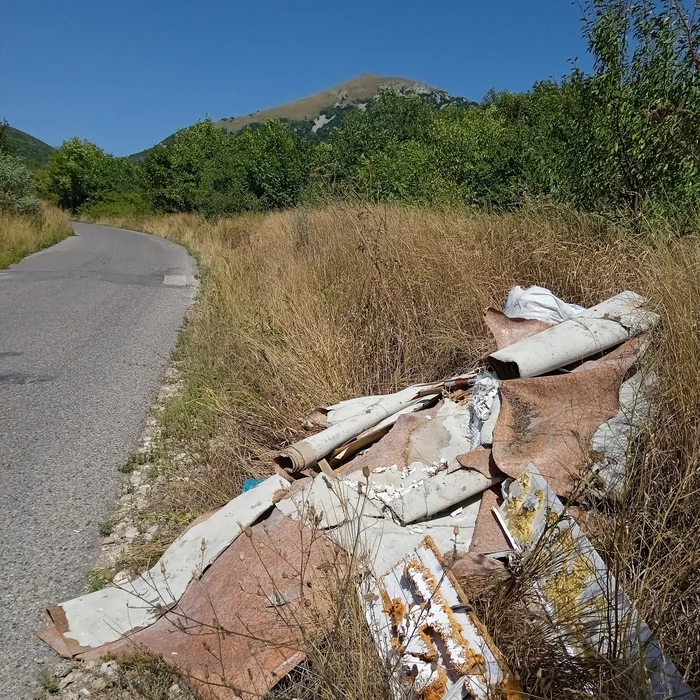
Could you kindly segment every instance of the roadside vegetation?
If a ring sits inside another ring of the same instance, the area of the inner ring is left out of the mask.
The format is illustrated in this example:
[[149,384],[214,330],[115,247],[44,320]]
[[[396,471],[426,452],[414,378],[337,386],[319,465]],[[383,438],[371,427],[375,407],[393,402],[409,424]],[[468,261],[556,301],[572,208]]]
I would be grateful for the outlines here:
[[34,176],[25,160],[14,154],[13,144],[6,124],[0,124],[0,270],[22,259],[26,255],[54,244],[72,234],[69,214],[53,205],[40,202],[36,194],[36,185]]
[[[700,241],[694,236],[657,241],[649,235],[634,238],[626,227],[568,209],[545,207],[509,214],[438,212],[417,207],[339,205],[209,221],[193,214],[109,220],[114,225],[154,232],[185,244],[198,253],[207,273],[199,303],[190,316],[180,352],[185,388],[163,412],[164,437],[189,459],[160,466],[173,478],[153,512],[163,523],[186,522],[238,495],[244,479],[269,475],[272,450],[302,435],[301,418],[316,406],[358,395],[393,391],[415,382],[434,380],[471,369],[494,346],[481,317],[484,306],[501,306],[511,285],[543,284],[569,301],[589,306],[626,288],[645,294],[664,319],[649,360],[660,377],[655,416],[629,463],[627,500],[619,507],[607,502],[589,505],[599,548],[619,570],[622,583],[659,636],[665,652],[684,670],[694,688],[700,688],[700,622],[696,614],[700,600],[700,559],[695,540],[700,521],[700,421],[700,339],[696,332],[700,319]],[[567,697],[564,686],[577,674],[596,685],[601,668],[576,668],[564,675],[549,639],[527,640],[527,628],[509,623],[495,586],[485,587],[476,599],[492,633],[534,697]],[[626,697],[601,688],[598,698]]]
[[53,206],[42,204],[37,212],[32,214],[16,214],[0,210],[0,270],[14,263],[18,262],[27,255],[55,244],[72,234],[69,215]]
[[[624,499],[586,503],[590,533],[623,586],[691,686],[700,693],[700,554],[696,542],[700,519],[700,247],[698,235],[700,112],[698,27],[679,2],[593,0],[587,4],[584,29],[596,62],[592,76],[575,70],[559,82],[542,82],[526,94],[491,93],[481,105],[437,110],[419,99],[388,93],[346,119],[325,144],[307,143],[276,122],[229,137],[207,121],[179,133],[170,144],[157,147],[138,164],[114,158],[76,139],[57,149],[41,176],[42,191],[61,206],[108,224],[155,233],[188,246],[199,258],[204,278],[200,298],[189,319],[176,359],[185,380],[182,393],[169,401],[162,415],[163,440],[186,459],[159,462],[170,484],[153,504],[153,519],[180,527],[239,494],[245,478],[270,474],[272,451],[301,435],[301,418],[316,406],[368,393],[380,393],[470,370],[494,346],[481,317],[485,306],[501,307],[510,286],[540,284],[570,302],[590,306],[627,288],[645,295],[663,318],[647,358],[658,378],[652,418],[629,456]],[[531,626],[527,595],[530,572],[516,570],[505,599],[500,584],[465,582],[474,605],[531,698],[636,698],[614,666],[561,661],[550,638]],[[348,612],[346,634],[332,635],[322,653],[315,647],[288,697],[331,698],[333,686],[345,688],[334,664],[338,658],[360,659],[346,688],[366,688],[361,697],[386,697],[377,664],[366,663],[364,621]],[[160,553],[151,542],[149,559]]]

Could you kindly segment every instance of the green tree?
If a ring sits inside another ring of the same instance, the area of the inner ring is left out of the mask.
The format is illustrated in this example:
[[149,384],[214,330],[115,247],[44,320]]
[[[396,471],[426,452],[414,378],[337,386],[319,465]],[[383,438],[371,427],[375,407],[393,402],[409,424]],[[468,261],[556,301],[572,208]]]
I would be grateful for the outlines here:
[[89,200],[95,200],[108,191],[115,189],[114,177],[119,170],[116,160],[94,144],[77,138],[65,142],[52,155],[42,173],[40,182],[42,191],[51,198],[61,207],[75,212]]
[[437,170],[444,181],[454,183],[460,194],[461,201],[473,205],[504,206],[518,202],[522,188],[520,148],[516,131],[495,106],[476,106],[465,109],[450,107],[438,113],[431,124],[429,137],[435,157]]
[[219,130],[209,118],[178,133],[170,143],[158,146],[147,155],[143,162],[144,180],[148,195],[157,210],[168,212],[186,211],[200,211],[209,215],[228,213],[257,208],[256,198],[249,192],[240,154],[232,137]]
[[333,160],[326,163],[336,182],[352,181],[359,166],[372,159],[379,153],[396,149],[397,144],[411,141],[422,142],[426,140],[436,108],[417,96],[400,95],[392,91],[385,91],[368,105],[365,111],[357,110],[349,114],[341,126],[333,131],[329,143]]
[[609,205],[624,204],[638,211],[647,201],[682,206],[697,202],[699,191],[697,164],[687,146],[700,138],[700,84],[693,46],[693,28],[689,26],[681,4],[671,0],[639,0],[633,3],[626,0],[590,0],[586,8],[584,32],[595,60],[595,72],[588,82],[587,107],[594,116],[591,137],[604,145],[604,166],[616,176],[609,193]]
[[8,122],[4,119],[0,123],[0,154],[13,154],[13,145],[10,137],[9,126]]
[[254,129],[245,129],[235,140],[235,146],[249,191],[260,203],[261,208],[269,209],[296,205],[300,200],[301,194],[307,183],[310,169],[310,144],[298,137],[277,120],[270,120],[261,127]]
[[369,155],[361,155],[352,179],[353,193],[367,199],[377,201],[413,203],[435,203],[446,199],[447,186],[437,171],[435,154],[429,145],[415,140],[402,142],[393,142],[386,148]]

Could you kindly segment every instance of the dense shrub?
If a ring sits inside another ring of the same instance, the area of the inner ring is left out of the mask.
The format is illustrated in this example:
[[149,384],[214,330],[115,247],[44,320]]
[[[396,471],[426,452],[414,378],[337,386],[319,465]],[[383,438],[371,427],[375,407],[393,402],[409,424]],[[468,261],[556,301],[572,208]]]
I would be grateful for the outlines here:
[[9,212],[26,214],[38,211],[39,203],[35,195],[35,185],[33,176],[23,159],[0,151],[0,210]]

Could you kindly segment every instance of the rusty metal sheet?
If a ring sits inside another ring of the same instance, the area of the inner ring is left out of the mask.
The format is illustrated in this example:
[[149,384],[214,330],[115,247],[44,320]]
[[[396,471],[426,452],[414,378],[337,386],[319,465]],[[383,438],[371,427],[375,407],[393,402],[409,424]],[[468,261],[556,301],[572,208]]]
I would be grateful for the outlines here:
[[364,596],[367,620],[380,655],[397,670],[399,684],[395,691],[396,698],[405,697],[407,692],[421,700],[445,700],[455,688],[459,699],[465,691],[470,698],[521,698],[522,694],[517,682],[486,630],[469,606],[469,602],[430,537],[426,537],[420,545],[402,559],[389,573],[378,580],[367,580],[367,591]]
[[495,341],[498,350],[506,347],[548,328],[552,325],[543,321],[534,319],[510,318],[503,313],[489,306],[484,313],[484,320]]
[[199,580],[191,584],[177,606],[164,614],[154,624],[123,639],[81,655],[82,659],[98,658],[107,653],[128,655],[140,649],[159,655],[194,686],[206,700],[228,700],[236,694],[247,700],[262,696],[304,658],[304,645],[300,630],[302,624],[306,636],[315,635],[323,629],[329,614],[329,577],[342,576],[343,555],[325,536],[277,513],[267,520],[252,527],[247,535],[240,536],[216,561]]
[[574,483],[588,457],[591,439],[601,425],[619,412],[619,384],[636,357],[632,356],[608,361],[600,361],[584,370],[563,375],[506,381],[501,384],[501,411],[494,431],[493,444],[493,457],[499,469],[512,477],[519,477],[533,462],[557,494],[570,495]]

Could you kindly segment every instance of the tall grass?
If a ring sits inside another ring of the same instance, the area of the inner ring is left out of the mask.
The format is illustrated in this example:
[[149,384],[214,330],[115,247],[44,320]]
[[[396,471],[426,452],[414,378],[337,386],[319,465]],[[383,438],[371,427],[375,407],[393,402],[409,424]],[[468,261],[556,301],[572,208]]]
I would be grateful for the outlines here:
[[[695,689],[700,690],[700,550],[696,542],[700,524],[700,250],[699,239],[638,238],[595,217],[558,209],[498,215],[427,211],[421,208],[331,207],[320,210],[293,210],[262,216],[208,221],[184,215],[115,221],[117,225],[158,233],[188,245],[200,258],[207,274],[202,296],[190,319],[181,352],[187,387],[178,403],[167,411],[166,434],[186,446],[198,464],[185,487],[172,490],[166,507],[176,512],[200,513],[238,494],[243,478],[270,473],[270,451],[301,434],[300,417],[317,405],[367,393],[391,391],[414,382],[433,380],[472,368],[494,346],[481,317],[484,306],[501,306],[511,285],[541,284],[569,301],[589,306],[627,288],[645,294],[662,319],[649,360],[659,378],[654,414],[628,466],[628,495],[620,508],[600,507],[597,543],[662,644]],[[514,626],[496,592],[486,586],[478,603],[490,629],[532,697],[564,697],[558,658],[527,638],[527,627]],[[624,696],[601,687],[598,697]],[[600,686],[598,676],[579,688]]]
[[14,263],[18,262],[27,255],[57,243],[73,233],[70,224],[70,218],[67,213],[51,205],[42,203],[38,214],[23,215],[0,211],[0,270]]

